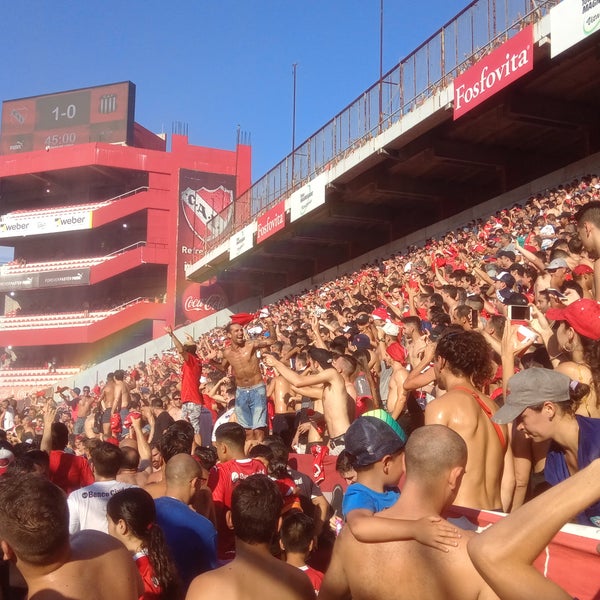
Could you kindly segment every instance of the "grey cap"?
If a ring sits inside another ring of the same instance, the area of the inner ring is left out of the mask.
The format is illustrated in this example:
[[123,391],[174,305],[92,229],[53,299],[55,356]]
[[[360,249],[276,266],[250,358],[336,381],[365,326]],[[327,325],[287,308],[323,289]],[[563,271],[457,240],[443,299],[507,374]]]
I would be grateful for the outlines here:
[[555,258],[547,265],[545,266],[546,270],[554,270],[560,268],[570,269],[566,261],[562,258]]
[[541,368],[531,368],[519,372],[511,377],[508,382],[508,391],[504,405],[492,416],[492,421],[501,424],[506,424],[511,422],[519,416],[526,408],[538,405],[546,401],[558,403],[570,400],[570,388],[571,380],[568,376],[553,370]]

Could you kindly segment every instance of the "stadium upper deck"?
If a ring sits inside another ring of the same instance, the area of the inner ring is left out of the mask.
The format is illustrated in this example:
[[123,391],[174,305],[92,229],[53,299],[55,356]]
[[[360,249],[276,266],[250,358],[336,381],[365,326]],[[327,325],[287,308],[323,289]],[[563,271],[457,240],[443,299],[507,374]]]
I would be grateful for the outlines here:
[[111,356],[163,334],[165,322],[181,324],[196,319],[228,302],[228,290],[211,286],[190,285],[185,278],[184,267],[192,255],[195,237],[207,235],[198,215],[209,209],[209,201],[222,210],[250,181],[250,147],[241,144],[232,152],[188,145],[186,136],[173,135],[170,151],[166,151],[166,141],[134,122],[135,85],[126,82],[3,102],[0,168],[0,243],[13,259],[0,268],[0,290],[4,303],[0,325],[0,346],[12,346],[17,366],[38,366],[51,362],[60,365],[79,365]]
[[479,204],[600,150],[599,121],[596,107],[600,98],[598,35],[580,36],[582,22],[591,19],[589,11],[583,14],[581,1],[537,2],[510,0],[479,0],[472,3],[357,99],[236,200],[235,217],[228,229],[207,240],[205,256],[186,271],[197,282],[216,275],[219,281],[249,281],[258,295],[267,296],[276,291]]

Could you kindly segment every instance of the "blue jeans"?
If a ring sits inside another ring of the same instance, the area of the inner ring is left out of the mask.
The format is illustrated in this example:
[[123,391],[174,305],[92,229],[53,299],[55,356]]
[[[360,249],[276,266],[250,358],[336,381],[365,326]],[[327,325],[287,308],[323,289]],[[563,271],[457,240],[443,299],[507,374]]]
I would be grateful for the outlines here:
[[238,387],[236,391],[235,408],[235,413],[237,421],[240,425],[246,429],[257,429],[266,427],[267,423],[267,408],[266,387],[263,382],[254,386],[246,388]]

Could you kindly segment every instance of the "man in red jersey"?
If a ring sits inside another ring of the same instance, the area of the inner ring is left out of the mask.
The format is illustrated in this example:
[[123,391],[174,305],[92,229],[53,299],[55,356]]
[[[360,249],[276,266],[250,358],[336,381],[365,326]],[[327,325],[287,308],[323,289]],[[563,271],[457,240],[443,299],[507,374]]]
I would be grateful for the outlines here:
[[266,470],[262,462],[255,459],[246,458],[244,448],[246,440],[246,433],[243,427],[236,423],[225,423],[218,427],[215,433],[217,454],[220,461],[211,473],[208,484],[212,490],[212,494],[217,516],[218,544],[218,557],[222,560],[234,559],[235,551],[235,539],[233,531],[229,528],[226,522],[226,514],[231,508],[231,500],[234,487],[240,481],[256,473],[265,474]]
[[194,428],[196,445],[210,445],[213,421],[211,413],[204,405],[203,397],[199,390],[199,386],[202,369],[202,364],[197,354],[197,348],[195,343],[188,343],[184,344],[174,335],[172,327],[168,326],[166,330],[183,359],[181,390],[182,413],[181,418],[189,421]]
[[41,449],[49,452],[49,477],[52,482],[68,494],[80,488],[94,483],[95,479],[88,462],[84,457],[63,452],[68,443],[68,429],[63,423],[55,422],[56,408],[51,401],[45,407],[43,436],[41,442]]

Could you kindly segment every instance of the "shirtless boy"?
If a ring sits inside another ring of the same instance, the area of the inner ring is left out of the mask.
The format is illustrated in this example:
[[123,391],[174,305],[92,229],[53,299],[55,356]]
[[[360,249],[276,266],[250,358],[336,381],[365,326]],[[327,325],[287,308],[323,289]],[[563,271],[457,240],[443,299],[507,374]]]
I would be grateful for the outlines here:
[[38,600],[51,600],[57,598],[92,598],[96,600],[137,600],[143,592],[143,585],[130,554],[120,542],[101,532],[90,530],[81,531],[69,539],[69,514],[65,495],[62,491],[47,480],[37,475],[22,475],[0,480],[0,544],[4,559],[13,561],[28,585],[29,597]]

